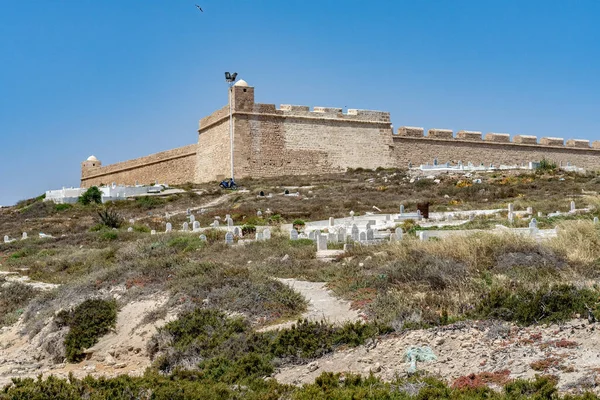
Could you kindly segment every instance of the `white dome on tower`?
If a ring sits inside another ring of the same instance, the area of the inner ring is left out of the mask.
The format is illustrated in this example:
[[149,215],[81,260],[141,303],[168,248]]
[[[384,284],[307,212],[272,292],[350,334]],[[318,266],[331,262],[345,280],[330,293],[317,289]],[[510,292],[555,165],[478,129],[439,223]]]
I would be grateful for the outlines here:
[[241,80],[237,81],[234,85],[234,86],[243,87],[247,87],[249,86],[247,82],[244,80]]
[[92,155],[86,159],[88,160],[86,161],[98,161],[98,159],[93,155]]

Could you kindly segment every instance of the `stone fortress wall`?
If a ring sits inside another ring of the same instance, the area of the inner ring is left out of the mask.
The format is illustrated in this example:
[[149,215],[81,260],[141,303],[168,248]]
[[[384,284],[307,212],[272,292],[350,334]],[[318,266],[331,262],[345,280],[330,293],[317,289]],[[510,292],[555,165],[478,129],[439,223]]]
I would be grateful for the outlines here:
[[[281,105],[254,103],[254,88],[240,80],[230,90],[234,136],[234,178],[308,174],[320,174],[342,172],[348,168],[406,167],[410,163],[416,166],[433,162],[434,157],[440,162],[506,165],[518,165],[547,158],[557,163],[569,164],[588,169],[600,169],[600,141],[592,142],[581,140],[545,137],[538,140],[535,136],[517,135],[512,138],[507,134],[489,133],[485,135],[476,131],[460,131],[455,134],[452,130],[430,129],[425,136],[424,128],[402,127],[393,133],[389,112],[349,109],[345,114],[341,108]],[[151,183],[158,181],[171,184],[209,182],[230,177],[229,104],[199,121],[198,143],[136,159],[103,167],[99,161],[87,161],[82,164],[82,187],[114,182],[118,184]]]
[[114,183],[125,185],[146,184],[154,184],[157,180],[161,183],[178,184],[190,182],[195,173],[196,167],[196,154],[197,144],[193,144],[182,147],[106,166],[97,165],[92,166],[88,160],[82,164],[81,187],[108,185]]

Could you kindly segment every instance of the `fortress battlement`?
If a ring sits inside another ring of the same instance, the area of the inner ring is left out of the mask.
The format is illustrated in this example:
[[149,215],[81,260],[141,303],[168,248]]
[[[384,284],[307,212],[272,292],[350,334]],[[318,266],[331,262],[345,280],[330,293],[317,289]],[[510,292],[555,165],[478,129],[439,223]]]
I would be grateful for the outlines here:
[[434,159],[444,162],[470,162],[474,164],[513,165],[548,159],[559,165],[575,165],[582,168],[600,170],[600,140],[591,143],[587,140],[550,137],[539,137],[529,135],[501,133],[461,130],[455,133],[450,129],[431,128],[426,131],[423,127],[402,126],[394,133],[389,112],[370,110],[330,107],[283,104],[278,108],[273,104],[255,103],[253,88],[244,81],[239,81],[229,89],[230,103],[200,120],[196,144],[106,166],[93,156],[81,164],[81,181],[83,187],[110,182],[133,185],[135,181],[147,183],[157,180],[173,184],[189,182],[205,182],[223,179],[231,176],[235,178],[328,173],[342,172],[349,168],[375,169],[379,167],[388,168],[425,164]]
[[520,145],[533,145],[541,147],[563,147],[575,149],[594,150],[600,149],[600,141],[594,141],[591,145],[589,140],[575,139],[570,139],[565,142],[564,138],[550,137],[543,137],[538,140],[537,136],[525,135],[517,135],[513,136],[511,141],[511,135],[507,133],[487,133],[482,139],[482,131],[459,130],[455,136],[453,131],[449,129],[429,129],[426,136],[424,127],[401,126],[394,135],[395,137],[418,138],[435,140],[456,141],[468,141],[488,143],[496,143]]

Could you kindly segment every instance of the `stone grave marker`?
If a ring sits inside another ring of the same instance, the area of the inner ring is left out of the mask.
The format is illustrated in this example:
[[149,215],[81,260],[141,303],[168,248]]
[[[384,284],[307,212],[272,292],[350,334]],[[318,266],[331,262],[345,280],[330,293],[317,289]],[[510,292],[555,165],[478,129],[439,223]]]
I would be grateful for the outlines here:
[[256,215],[258,216],[256,217],[260,217],[258,218],[262,217],[262,211],[260,210],[258,210]]
[[188,208],[186,211],[186,215],[188,216],[191,215],[191,209]]
[[228,218],[227,221],[228,228],[232,228],[234,225],[233,220],[230,218]]
[[316,240],[316,231],[311,231],[310,233],[309,231],[308,238],[311,240]]
[[166,225],[166,229],[165,232],[168,233],[172,232],[172,225],[169,221]]
[[240,237],[241,235],[241,231],[239,227],[235,227],[233,230],[234,237],[235,236],[236,236]]
[[188,222],[184,222],[182,228],[183,231],[185,232],[189,231],[189,224]]
[[508,206],[508,211],[509,213],[513,213],[514,211],[514,207],[513,203],[509,203]]
[[366,237],[366,232],[362,231],[364,232],[360,232],[359,236],[359,240],[360,242],[364,242],[368,239],[366,239],[367,235]]
[[298,231],[296,229],[292,229],[290,232],[290,240],[298,240]]
[[395,235],[397,240],[402,240],[403,238],[403,232],[402,228],[399,227],[395,229]]
[[334,227],[335,225],[335,221],[333,217],[330,217],[329,220],[329,227]]
[[264,239],[263,233],[261,232],[257,232],[256,235],[256,241],[263,241]]
[[528,214],[532,215],[533,213],[533,208],[531,207],[527,207],[527,214]]
[[194,233],[195,232],[197,231],[200,230],[200,225],[199,221],[193,221],[193,225],[192,225]]
[[213,223],[213,227],[219,227],[219,220],[217,219],[215,219]]
[[234,242],[234,237],[232,233],[231,232],[227,232],[225,236],[225,243],[228,245],[232,245]]
[[156,230],[151,230],[151,235],[156,235]]
[[344,243],[346,240],[346,229],[344,228],[340,228],[337,233],[337,241],[341,243]]
[[576,206],[574,201],[571,201],[570,204],[570,212],[572,213],[576,211]]
[[195,217],[193,214],[189,216],[190,223],[192,223],[192,225],[195,221]]
[[423,241],[427,241],[429,240],[429,236],[427,231],[418,231],[418,235],[420,240]]
[[207,239],[206,235],[203,234],[199,236],[199,239],[203,241],[207,241]]
[[127,232],[133,232],[133,227],[128,227]]
[[529,224],[529,226],[530,234],[533,235],[537,234],[538,230],[537,225],[537,220],[534,218],[532,218]]
[[327,237],[323,235],[319,235],[317,239],[317,251],[327,250]]
[[271,232],[269,228],[265,228],[262,233],[263,235],[263,239],[266,240],[270,240],[271,238]]
[[366,237],[367,241],[371,241],[374,240],[374,234],[373,229],[370,228],[366,230]]
[[405,209],[403,204],[401,204],[400,207],[400,214],[403,215],[404,213],[404,211]]
[[351,236],[353,241],[358,241],[359,239],[359,231],[358,227],[354,224],[351,229]]
[[135,224],[135,220],[133,219],[129,219],[129,223],[130,225],[134,225]]
[[336,243],[338,242],[338,238],[336,234],[334,233],[328,233],[327,237],[327,241],[330,243]]
[[599,219],[598,217],[594,217],[593,222],[594,224],[598,224],[599,220]]
[[23,232],[22,235],[21,241],[22,240],[24,240],[28,238],[28,236],[27,232]]

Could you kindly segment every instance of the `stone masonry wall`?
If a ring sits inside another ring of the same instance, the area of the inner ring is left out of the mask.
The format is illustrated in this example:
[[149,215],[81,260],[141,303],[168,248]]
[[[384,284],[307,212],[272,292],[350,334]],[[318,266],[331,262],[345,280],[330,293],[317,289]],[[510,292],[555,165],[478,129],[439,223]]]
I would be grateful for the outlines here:
[[483,164],[487,166],[491,163],[497,166],[502,165],[519,165],[533,161],[538,161],[545,157],[559,164],[567,165],[568,162],[575,166],[596,170],[600,169],[600,151],[589,148],[585,149],[566,147],[553,147],[533,144],[509,143],[486,141],[476,142],[458,139],[444,140],[437,140],[425,137],[421,138],[394,135],[393,141],[394,145],[393,152],[394,164],[398,167],[405,168],[410,161],[415,166],[422,164],[432,164],[435,157],[440,164],[447,162],[456,163],[461,160],[464,164],[471,162],[475,165]]
[[155,182],[171,184],[180,184],[193,181],[196,169],[196,154],[197,144],[190,145],[131,160],[101,167],[87,168],[82,168],[81,187],[89,187],[97,185],[114,183],[128,185],[133,185],[137,182],[141,184],[150,184]]

